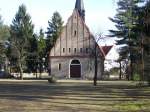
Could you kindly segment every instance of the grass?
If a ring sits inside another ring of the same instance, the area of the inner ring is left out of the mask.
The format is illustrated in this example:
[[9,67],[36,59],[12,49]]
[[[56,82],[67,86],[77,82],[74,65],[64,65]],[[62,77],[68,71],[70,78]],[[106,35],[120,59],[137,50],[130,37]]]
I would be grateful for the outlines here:
[[136,86],[136,84],[132,82],[122,81],[102,81],[98,82],[98,86],[94,87],[91,81],[71,80],[62,80],[55,84],[50,84],[46,81],[31,81],[33,80],[27,81],[6,80],[4,81],[0,81],[0,109],[4,112],[150,112],[150,87],[140,87]]

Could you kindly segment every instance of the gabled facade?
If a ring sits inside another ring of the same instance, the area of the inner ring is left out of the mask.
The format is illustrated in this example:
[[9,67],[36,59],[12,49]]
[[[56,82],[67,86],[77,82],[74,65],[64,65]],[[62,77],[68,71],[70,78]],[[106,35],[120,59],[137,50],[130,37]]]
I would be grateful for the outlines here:
[[[57,40],[56,43],[50,52],[49,61],[50,59],[49,66],[51,74],[58,78],[77,78],[88,79],[92,79],[94,75],[94,57],[93,53],[94,51],[94,47],[96,43],[94,37],[93,37],[85,23],[85,12],[83,2],[82,0],[76,0],[75,9],[74,9],[72,14],[68,20],[65,26],[64,26],[61,34]],[[104,69],[104,56],[101,50],[102,49],[100,49],[98,61],[98,78],[101,78],[101,74],[103,73]]]

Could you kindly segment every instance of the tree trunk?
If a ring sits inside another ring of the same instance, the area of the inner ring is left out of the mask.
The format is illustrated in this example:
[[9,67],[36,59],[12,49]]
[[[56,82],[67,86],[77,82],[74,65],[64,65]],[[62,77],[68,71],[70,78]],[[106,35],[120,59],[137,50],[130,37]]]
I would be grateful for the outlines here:
[[42,64],[43,66],[42,61],[40,61],[40,65],[39,74],[39,78],[41,78],[41,75],[43,70],[42,66]]
[[48,73],[50,77],[51,74],[51,58],[48,58],[48,65],[47,69],[48,67]]
[[42,73],[39,74],[39,79],[43,78],[42,77]]
[[95,42],[95,50],[94,48],[95,52],[94,51],[95,55],[94,53],[95,57],[95,68],[94,81],[94,86],[97,86],[97,54],[96,47],[97,47]]
[[119,63],[120,67],[119,80],[123,79],[122,78],[122,69],[121,60]]
[[19,62],[19,66],[20,74],[20,79],[23,80],[23,71],[22,67],[21,62]]
[[97,86],[97,58],[95,58],[95,69],[94,82],[94,86]]
[[35,76],[37,77],[38,73],[36,70]]
[[143,40],[144,41],[142,36],[141,49],[141,58],[142,56],[141,60],[142,66],[140,79],[140,83],[143,84],[144,82],[143,83],[144,79],[144,68],[145,70],[144,63],[144,51],[143,44],[144,44]]
[[130,68],[130,80],[133,81],[134,80],[133,76],[134,78],[133,72],[134,74],[133,69],[133,63],[131,59]]

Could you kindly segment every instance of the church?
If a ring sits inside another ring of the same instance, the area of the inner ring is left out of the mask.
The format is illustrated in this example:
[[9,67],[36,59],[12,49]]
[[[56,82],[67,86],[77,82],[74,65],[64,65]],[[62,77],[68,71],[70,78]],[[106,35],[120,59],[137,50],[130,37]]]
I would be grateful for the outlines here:
[[[65,26],[63,26],[63,29],[53,48],[51,50],[49,56],[49,64],[50,74],[56,77],[57,78],[72,78],[89,79],[93,79],[94,75],[95,67],[94,61],[95,62],[94,54],[95,46],[97,44],[93,35],[91,34],[89,29],[85,23],[85,11],[84,7],[83,0],[76,0],[75,7],[71,16],[69,17],[67,22]],[[105,46],[105,51],[101,46],[97,47],[98,51],[98,60],[97,58],[98,66],[98,78],[101,79],[104,71],[104,61],[106,54],[110,51],[110,47]]]

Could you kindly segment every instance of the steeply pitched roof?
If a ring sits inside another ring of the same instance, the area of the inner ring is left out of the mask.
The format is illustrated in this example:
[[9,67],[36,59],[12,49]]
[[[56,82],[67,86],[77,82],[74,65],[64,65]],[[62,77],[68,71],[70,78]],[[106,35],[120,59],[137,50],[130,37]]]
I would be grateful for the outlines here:
[[78,10],[79,14],[82,18],[84,21],[85,19],[85,12],[83,0],[76,0],[75,7],[76,10]]
[[100,46],[100,49],[104,57],[105,58],[113,46]]

